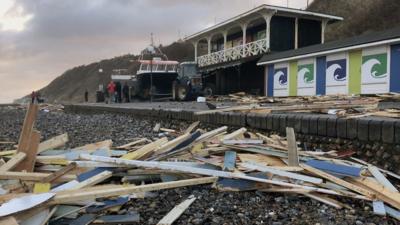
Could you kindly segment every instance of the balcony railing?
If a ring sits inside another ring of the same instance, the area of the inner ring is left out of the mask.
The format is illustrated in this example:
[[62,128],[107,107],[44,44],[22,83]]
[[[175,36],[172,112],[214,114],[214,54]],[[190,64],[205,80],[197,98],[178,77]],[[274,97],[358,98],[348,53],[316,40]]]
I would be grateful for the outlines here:
[[203,67],[221,63],[237,60],[239,59],[262,54],[267,53],[269,49],[267,47],[267,39],[262,39],[257,41],[248,43],[244,45],[235,46],[235,47],[198,57],[198,63],[199,67]]

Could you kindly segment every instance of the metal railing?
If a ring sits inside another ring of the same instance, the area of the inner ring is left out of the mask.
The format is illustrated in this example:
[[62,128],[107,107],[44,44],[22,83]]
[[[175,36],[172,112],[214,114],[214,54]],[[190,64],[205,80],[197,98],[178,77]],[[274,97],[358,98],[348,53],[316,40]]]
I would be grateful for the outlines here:
[[262,54],[267,53],[269,49],[267,47],[267,39],[261,39],[254,42],[251,42],[244,45],[235,46],[235,47],[223,50],[206,55],[198,57],[198,63],[199,67],[203,67],[221,63],[237,60],[239,59]]

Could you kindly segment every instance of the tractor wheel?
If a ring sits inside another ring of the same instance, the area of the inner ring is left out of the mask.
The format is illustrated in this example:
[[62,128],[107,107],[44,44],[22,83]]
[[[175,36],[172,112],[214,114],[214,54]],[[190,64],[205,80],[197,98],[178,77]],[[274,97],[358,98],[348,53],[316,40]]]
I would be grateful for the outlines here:
[[177,97],[179,101],[185,101],[187,99],[188,95],[189,92],[187,87],[184,85],[180,85],[179,87],[178,85],[177,92]]
[[215,93],[216,88],[214,84],[209,84],[204,88],[203,92],[205,97],[209,97],[214,95]]

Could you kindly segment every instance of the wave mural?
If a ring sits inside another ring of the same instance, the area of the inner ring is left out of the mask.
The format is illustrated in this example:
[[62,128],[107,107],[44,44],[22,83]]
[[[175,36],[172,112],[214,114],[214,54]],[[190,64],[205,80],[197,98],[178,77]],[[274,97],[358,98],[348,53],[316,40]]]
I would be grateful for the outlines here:
[[347,74],[346,59],[342,59],[344,60],[336,60],[327,62],[327,66],[326,75],[328,77],[334,78],[333,79],[338,82],[346,81],[347,79]]

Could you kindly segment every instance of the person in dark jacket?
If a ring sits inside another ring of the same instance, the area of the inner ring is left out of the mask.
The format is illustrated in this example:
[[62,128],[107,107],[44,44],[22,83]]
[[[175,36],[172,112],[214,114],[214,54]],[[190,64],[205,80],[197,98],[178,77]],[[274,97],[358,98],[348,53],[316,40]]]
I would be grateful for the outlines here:
[[130,102],[129,97],[129,87],[127,83],[128,82],[125,82],[123,88],[122,87],[122,92],[124,97],[124,101],[126,102]]
[[31,103],[34,104],[36,99],[36,92],[34,91],[32,91],[31,96]]
[[88,96],[89,94],[87,89],[86,88],[84,95],[85,102],[88,102]]
[[122,89],[121,84],[120,82],[116,82],[116,96],[117,94],[116,99],[116,101],[117,103],[121,103],[121,99]]

